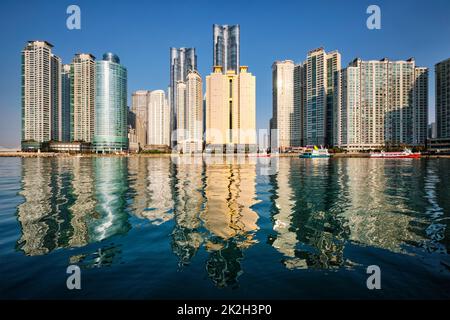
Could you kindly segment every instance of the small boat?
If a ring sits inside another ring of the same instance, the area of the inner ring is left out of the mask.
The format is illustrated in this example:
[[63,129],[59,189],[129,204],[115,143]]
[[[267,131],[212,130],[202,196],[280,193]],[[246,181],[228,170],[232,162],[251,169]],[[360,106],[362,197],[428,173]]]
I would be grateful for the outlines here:
[[301,158],[330,158],[331,156],[326,148],[319,148],[315,147],[312,149],[308,149],[299,156]]
[[405,149],[404,151],[400,152],[384,152],[384,151],[372,153],[370,155],[371,158],[418,158],[422,157],[420,152],[414,153],[409,149]]

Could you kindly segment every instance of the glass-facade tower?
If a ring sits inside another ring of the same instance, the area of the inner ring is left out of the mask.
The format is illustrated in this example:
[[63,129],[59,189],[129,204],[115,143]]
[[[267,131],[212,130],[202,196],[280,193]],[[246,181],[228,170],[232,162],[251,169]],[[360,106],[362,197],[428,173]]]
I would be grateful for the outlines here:
[[213,66],[221,66],[224,74],[226,74],[229,70],[233,70],[237,74],[239,73],[240,59],[240,29],[239,25],[221,25],[213,24]]
[[96,152],[113,152],[128,150],[127,123],[127,71],[125,67],[120,64],[120,60],[117,55],[110,53],[105,53],[101,61],[96,61],[96,75],[95,124],[94,147]]

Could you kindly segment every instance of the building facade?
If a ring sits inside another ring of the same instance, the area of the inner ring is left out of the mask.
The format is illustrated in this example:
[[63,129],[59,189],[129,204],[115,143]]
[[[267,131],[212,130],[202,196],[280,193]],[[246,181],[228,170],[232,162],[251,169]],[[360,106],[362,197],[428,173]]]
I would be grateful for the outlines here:
[[335,116],[335,145],[348,150],[359,150],[378,149],[393,146],[424,146],[427,138],[428,112],[428,68],[416,67],[414,59],[403,61],[393,61],[386,59],[375,61],[364,61],[356,58],[349,66],[337,73],[336,83],[337,83]]
[[[176,92],[177,90],[176,99],[177,97],[176,105],[176,109],[177,119],[175,135],[176,139],[176,146],[178,151],[181,151],[183,148],[182,144],[183,144],[185,140],[186,122],[186,83],[183,81],[179,81],[176,85]],[[172,135],[174,134],[172,131]]]
[[305,63],[301,63],[294,66],[294,107],[292,129],[292,136],[293,146],[305,146],[305,140],[303,135],[304,121],[304,113],[306,101],[306,72]]
[[163,90],[155,90],[150,92],[150,99],[148,113],[148,131],[147,146],[170,146],[170,136],[171,132],[170,127],[170,110],[165,94]]
[[[168,97],[170,109],[171,116],[171,133],[177,129],[177,109],[179,108],[177,105],[178,100],[177,85],[179,81],[185,82],[188,73],[192,70],[197,70],[197,59],[196,52],[195,48],[186,48],[170,48],[170,81]],[[176,146],[176,137],[173,138],[172,146]],[[181,108],[185,108],[182,105]]]
[[124,151],[128,149],[127,125],[128,108],[127,105],[127,69],[121,64],[118,56],[111,53],[105,53],[102,60],[96,62],[95,110],[95,123],[94,148],[96,152],[113,152]]
[[95,83],[96,79],[95,74],[96,68],[94,55],[79,53],[73,59],[71,65],[71,140],[73,141],[92,142],[94,137],[95,123]]
[[53,54],[51,57],[51,87],[50,85],[51,91],[51,140],[56,141],[62,141],[62,114],[61,79],[62,63],[60,58]]
[[245,66],[240,67],[240,73],[238,74],[231,70],[224,74],[221,66],[215,66],[212,74],[206,77],[206,140],[207,148],[214,147],[222,147],[225,145],[233,145],[232,147],[239,147],[252,146],[256,144],[256,79]]
[[296,115],[294,95],[294,72],[295,66],[293,60],[286,60],[284,61],[276,61],[272,66],[272,81],[273,87],[272,91],[273,95],[273,108],[272,125],[271,130],[277,136],[277,147],[281,152],[291,147],[300,145],[299,119],[296,119]]
[[61,129],[62,133],[61,142],[67,142],[71,141],[71,67],[68,63],[62,66],[61,77]]
[[150,91],[144,90],[137,90],[132,95],[132,104],[131,111],[135,117],[134,126],[137,143],[142,147],[147,144],[148,126],[148,111],[150,100]]
[[305,105],[303,113],[303,137],[305,145],[333,145],[333,118],[335,83],[334,79],[336,72],[341,69],[341,54],[337,51],[326,53],[322,47],[309,52],[305,63],[306,81],[306,88]]
[[185,128],[185,134],[183,146],[183,152],[188,153],[195,153],[202,152],[203,148],[203,99],[202,80],[200,74],[196,71],[192,71],[188,73],[186,81],[186,97],[185,122],[184,126]]
[[61,69],[61,60],[51,52],[53,47],[50,43],[43,41],[29,41],[22,51],[22,68],[21,72],[22,86],[22,149],[27,148],[27,143],[33,143],[38,146],[40,144],[52,140],[59,140],[61,134],[60,125],[61,103],[61,79],[60,75]]
[[436,85],[435,90],[436,112],[436,122],[437,138],[450,138],[450,58],[435,64],[435,77]]
[[240,71],[240,29],[239,25],[221,25],[213,24],[213,66],[221,66],[224,74],[228,74],[228,71],[234,71],[237,75]]

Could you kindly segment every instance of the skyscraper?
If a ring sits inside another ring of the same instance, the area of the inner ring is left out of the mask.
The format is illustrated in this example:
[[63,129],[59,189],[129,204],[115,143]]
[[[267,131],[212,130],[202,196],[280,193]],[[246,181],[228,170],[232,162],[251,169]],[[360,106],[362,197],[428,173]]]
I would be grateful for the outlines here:
[[60,123],[61,101],[60,89],[61,81],[60,75],[61,69],[61,62],[59,58],[52,53],[53,45],[45,41],[29,41],[22,51],[22,136],[22,149],[28,149],[29,147],[40,148],[42,143],[52,140],[59,140],[61,134],[59,127]]
[[[184,82],[189,71],[193,70],[197,70],[197,58],[195,48],[186,48],[170,48],[170,81],[168,98],[170,107],[170,119],[171,123],[170,127],[172,132],[177,129],[177,100],[178,102],[177,93],[177,83],[180,81]],[[172,146],[176,145],[176,141],[173,141]]]
[[309,145],[333,145],[333,121],[334,117],[333,113],[335,94],[335,79],[336,71],[341,70],[341,57],[339,52],[335,51],[326,53],[322,47],[309,52],[305,63],[306,73],[306,98],[303,116],[303,131],[304,144]]
[[127,116],[128,112],[127,103],[127,71],[125,67],[120,64],[120,60],[118,56],[112,53],[105,53],[102,60],[96,62],[95,111],[95,123],[94,146],[96,152],[109,152],[122,151],[128,149],[127,126]]
[[73,59],[71,65],[71,141],[77,141],[92,142],[94,137],[95,123],[95,57],[90,54],[82,54],[78,53]]
[[196,71],[192,71],[188,73],[186,81],[186,93],[185,126],[186,131],[184,148],[184,152],[190,153],[195,152],[201,152],[203,145],[203,104],[202,81],[200,74]]
[[150,93],[150,100],[148,112],[148,133],[147,144],[154,146],[170,146],[170,112],[167,100],[165,94],[163,90],[155,90]]
[[222,67],[216,65],[212,74],[206,77],[206,144],[212,147],[216,146],[221,147],[226,144],[230,144],[236,146],[250,146],[256,144],[256,79],[252,74],[247,72],[247,67],[241,66],[238,76],[232,69],[225,74],[222,73]]
[[62,140],[62,112],[61,89],[61,76],[62,64],[61,59],[57,56],[52,54],[51,57],[51,95],[51,140],[58,141]]
[[71,66],[68,64],[64,64],[61,73],[61,126],[62,136],[60,140],[64,142],[69,142],[71,134]]
[[147,144],[148,126],[148,111],[150,100],[150,91],[142,90],[138,90],[132,94],[132,105],[131,110],[135,116],[135,127],[136,131],[137,141],[142,148]]
[[176,131],[176,136],[177,148],[180,152],[183,148],[182,145],[185,141],[186,129],[186,118],[185,120],[186,112],[186,85],[184,81],[178,81],[176,85],[176,90],[177,94],[176,95],[177,100],[176,101],[176,112],[177,116]]
[[293,146],[305,146],[303,132],[304,122],[304,113],[306,101],[306,72],[305,63],[301,63],[294,66],[294,108],[292,129],[293,135]]
[[294,115],[295,111],[294,106],[294,62],[291,60],[286,60],[284,61],[276,61],[272,66],[273,98],[273,105],[272,130],[276,129],[278,139],[277,148],[284,150],[293,146],[299,146],[300,138],[300,132],[296,130],[299,127],[294,127],[296,120]]
[[413,146],[425,146],[427,134],[428,90],[428,69],[416,66],[415,61],[411,59],[404,61],[392,61],[387,59],[367,61],[355,59],[349,66],[338,73],[336,97],[337,101],[335,112],[337,124],[335,128],[335,144],[349,150],[355,150],[370,149],[404,145]]
[[221,66],[224,74],[231,70],[238,74],[240,71],[240,29],[239,25],[221,25],[213,24],[213,66]]
[[439,138],[450,138],[450,58],[435,64],[435,74],[436,88],[435,86],[436,112],[437,136]]

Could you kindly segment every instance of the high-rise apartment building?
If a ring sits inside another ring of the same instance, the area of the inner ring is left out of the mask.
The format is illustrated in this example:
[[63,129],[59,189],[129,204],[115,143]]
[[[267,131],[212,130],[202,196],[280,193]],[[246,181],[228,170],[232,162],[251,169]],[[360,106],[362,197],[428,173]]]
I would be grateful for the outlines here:
[[428,110],[428,68],[416,67],[414,59],[403,61],[392,61],[387,59],[367,61],[355,59],[348,67],[337,73],[336,84],[337,82],[335,113],[335,145],[351,150],[371,149],[405,145],[412,146],[424,146],[427,138]]
[[61,79],[62,63],[60,58],[56,55],[52,55],[51,58],[51,108],[51,140],[56,141],[62,141],[62,116],[61,83]]
[[137,138],[137,142],[141,148],[147,144],[148,126],[148,111],[150,100],[150,91],[144,90],[138,90],[132,94],[132,104],[131,111],[135,117],[135,133]]
[[304,123],[304,115],[306,100],[306,72],[305,63],[301,63],[294,66],[294,107],[292,129],[293,134],[292,141],[292,146],[303,146],[305,145],[303,133]]
[[71,65],[71,140],[75,141],[92,142],[94,137],[95,123],[95,72],[96,68],[95,63],[95,57],[90,54],[78,53],[73,59]]
[[182,144],[185,140],[186,122],[185,115],[186,117],[186,84],[183,80],[176,83],[176,92],[177,90],[176,99],[177,97],[176,106],[177,121],[176,126],[176,133],[177,149],[182,152]]
[[[177,129],[177,111],[178,107],[177,104],[178,100],[177,85],[180,81],[185,82],[188,73],[192,70],[197,70],[197,58],[195,48],[170,48],[170,81],[168,97],[170,107],[171,119],[171,123],[170,127],[172,132]],[[172,141],[172,146],[176,145],[176,137],[174,137],[174,141]],[[181,108],[185,108],[182,105]]]
[[336,71],[341,70],[341,54],[337,51],[326,53],[322,47],[309,52],[305,63],[304,64],[306,75],[306,90],[305,105],[303,115],[303,134],[304,144],[309,145],[333,145],[334,117],[333,113],[335,102],[335,79]]
[[287,60],[283,61],[277,61],[272,65],[273,95],[273,113],[271,130],[278,130],[271,133],[277,135],[277,148],[282,151],[295,146],[300,146],[300,140],[301,136],[300,129],[300,119],[297,117],[300,112],[296,112],[294,94],[294,74],[295,66],[293,60]]
[[170,111],[168,103],[165,94],[163,90],[155,90],[150,93],[150,99],[148,111],[148,133],[147,144],[153,146],[170,146]]
[[52,140],[60,140],[61,136],[60,124],[61,104],[61,60],[51,52],[53,47],[50,43],[43,41],[29,41],[22,51],[22,139],[22,149],[28,149],[29,147],[40,148],[42,143]]
[[221,66],[224,74],[231,70],[238,74],[240,71],[240,29],[239,25],[221,25],[213,24],[213,66]]
[[437,138],[445,139],[450,137],[450,58],[435,64],[435,77],[436,85],[435,90],[436,112],[436,120]]
[[96,152],[113,152],[128,150],[127,123],[128,110],[127,103],[127,69],[121,64],[118,56],[111,53],[105,53],[102,60],[95,63],[96,70],[95,103],[95,123],[94,146]]
[[241,66],[239,75],[231,70],[224,74],[221,66],[215,66],[212,74],[206,77],[206,145],[223,147],[222,146],[228,144],[236,146],[247,146],[256,144],[256,82],[255,76],[248,72],[247,67]]
[[67,142],[71,141],[71,80],[71,67],[68,63],[62,66],[61,77],[61,136],[62,134],[60,141]]
[[200,74],[196,71],[190,71],[186,79],[186,97],[185,122],[184,126],[185,130],[185,138],[183,146],[183,149],[185,153],[201,152],[203,148],[203,99],[202,80]]

